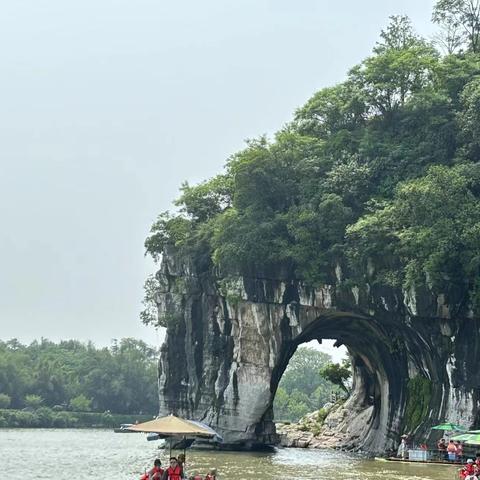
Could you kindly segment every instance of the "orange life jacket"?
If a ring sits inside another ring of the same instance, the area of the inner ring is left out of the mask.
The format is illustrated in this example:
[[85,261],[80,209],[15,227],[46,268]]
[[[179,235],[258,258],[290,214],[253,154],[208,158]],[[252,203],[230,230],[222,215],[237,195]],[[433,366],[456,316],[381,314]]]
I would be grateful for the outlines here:
[[164,471],[161,467],[155,466],[147,473],[143,474],[140,478],[140,480],[147,480],[151,477],[149,477],[150,474],[155,475],[153,474],[159,473],[160,475],[160,477],[156,476],[159,478],[160,478]]
[[155,478],[159,479],[160,480],[162,475],[163,475],[164,471],[161,467],[154,467],[153,471],[151,471],[151,475],[158,474]]
[[468,464],[464,466],[460,472],[460,477],[464,479],[466,477],[470,475],[474,475],[475,473],[475,469],[473,464]]
[[169,467],[167,471],[168,473],[168,480],[182,480],[181,478],[181,474],[182,470],[180,466],[177,465],[175,468]]

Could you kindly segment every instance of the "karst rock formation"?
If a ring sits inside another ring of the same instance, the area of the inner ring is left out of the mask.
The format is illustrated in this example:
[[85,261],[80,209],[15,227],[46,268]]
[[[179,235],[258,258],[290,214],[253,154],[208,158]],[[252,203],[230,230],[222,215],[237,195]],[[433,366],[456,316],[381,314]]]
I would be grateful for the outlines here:
[[226,447],[247,449],[277,444],[278,438],[273,421],[272,405],[278,383],[298,345],[312,340],[333,339],[347,347],[352,360],[354,375],[352,393],[343,410],[343,439],[337,447],[373,452],[381,452],[398,445],[400,434],[407,433],[419,441],[427,440],[432,424],[449,421],[470,426],[477,422],[480,372],[475,361],[479,347],[479,322],[445,304],[443,296],[434,296],[429,292],[403,291],[374,287],[367,282],[361,287],[343,282],[341,266],[337,267],[333,284],[312,288],[280,271],[252,273],[248,276],[224,276],[212,269],[202,270],[195,266],[195,259],[182,257],[172,247],[165,251],[157,277],[161,286],[156,296],[160,316],[168,326],[159,364],[160,415],[172,413],[206,422],[223,435]]

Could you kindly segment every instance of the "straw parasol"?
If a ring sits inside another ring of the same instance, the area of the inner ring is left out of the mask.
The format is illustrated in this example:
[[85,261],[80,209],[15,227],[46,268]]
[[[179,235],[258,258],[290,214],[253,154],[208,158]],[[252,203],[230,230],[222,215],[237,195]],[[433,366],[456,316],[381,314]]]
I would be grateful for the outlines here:
[[195,423],[188,420],[177,417],[172,414],[165,417],[161,417],[150,421],[130,426],[127,430],[132,431],[150,433],[156,433],[163,437],[182,436],[192,438],[215,438],[216,432],[212,429],[199,423]]
[[130,426],[127,430],[136,432],[153,433],[157,433],[160,438],[170,438],[170,455],[171,453],[173,437],[194,438],[212,439],[218,442],[223,440],[221,436],[210,427],[200,422],[180,418],[171,414],[165,417],[162,417],[146,422]]

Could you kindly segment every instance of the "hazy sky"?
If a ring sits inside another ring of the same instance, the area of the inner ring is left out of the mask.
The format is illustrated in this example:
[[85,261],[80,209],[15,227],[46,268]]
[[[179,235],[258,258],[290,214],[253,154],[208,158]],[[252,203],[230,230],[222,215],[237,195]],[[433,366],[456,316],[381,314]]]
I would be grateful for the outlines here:
[[198,182],[220,171],[228,156],[242,147],[244,139],[278,130],[317,89],[343,80],[348,69],[368,55],[390,14],[409,14],[420,34],[431,35],[430,15],[433,1],[427,0],[202,0],[169,1],[159,0],[17,0],[3,3],[0,20],[0,339],[16,337],[25,342],[41,337],[91,339],[99,345],[109,344],[111,339],[134,335],[154,344],[159,338],[153,329],[143,327],[138,319],[144,278],[154,267],[144,256],[143,241],[157,213],[170,208],[182,181]]

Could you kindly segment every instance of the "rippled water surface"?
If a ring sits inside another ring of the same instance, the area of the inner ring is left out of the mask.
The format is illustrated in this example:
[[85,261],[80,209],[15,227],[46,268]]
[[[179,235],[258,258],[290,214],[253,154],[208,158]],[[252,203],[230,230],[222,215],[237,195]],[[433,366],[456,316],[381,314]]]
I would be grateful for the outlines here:
[[[8,479],[25,478],[61,480],[67,479],[85,480],[114,478],[120,480],[133,480],[138,478],[157,456],[165,463],[168,452],[158,449],[158,442],[147,442],[144,434],[118,434],[105,430],[74,430],[0,429],[0,470],[3,477]],[[336,480],[351,479],[372,480],[457,480],[455,467],[397,464],[364,459],[337,452],[293,449],[280,449],[272,453],[246,453],[187,450],[187,472],[205,474],[209,467],[217,467],[220,480]]]

